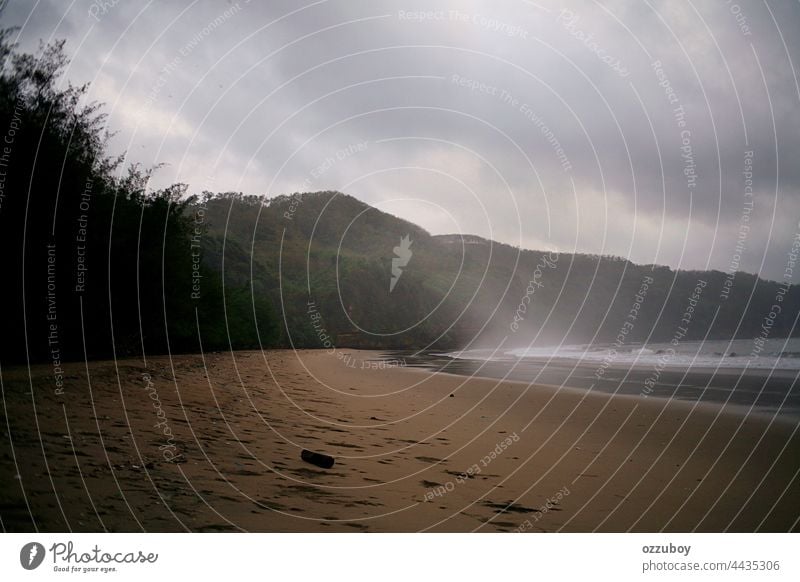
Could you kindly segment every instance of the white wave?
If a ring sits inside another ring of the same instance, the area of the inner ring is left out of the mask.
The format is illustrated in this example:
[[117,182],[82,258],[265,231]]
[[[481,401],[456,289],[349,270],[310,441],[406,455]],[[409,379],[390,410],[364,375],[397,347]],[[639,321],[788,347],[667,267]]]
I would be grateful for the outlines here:
[[761,351],[755,350],[753,340],[693,342],[684,342],[674,345],[667,343],[653,343],[645,346],[637,344],[615,348],[607,344],[522,347],[503,351],[487,349],[475,349],[450,352],[447,356],[458,359],[467,359],[485,361],[501,361],[511,359],[529,359],[559,361],[593,365],[650,367],[654,366],[686,368],[765,369],[800,370],[800,339],[790,339],[778,338],[768,340]]

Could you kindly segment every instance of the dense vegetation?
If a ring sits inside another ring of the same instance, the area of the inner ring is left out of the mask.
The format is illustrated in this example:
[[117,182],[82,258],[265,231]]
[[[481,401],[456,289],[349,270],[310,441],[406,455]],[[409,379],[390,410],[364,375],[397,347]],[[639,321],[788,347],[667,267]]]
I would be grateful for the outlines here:
[[[319,347],[329,338],[337,346],[459,348],[474,340],[479,344],[528,345],[534,337],[543,342],[589,343],[614,341],[624,328],[625,343],[679,339],[755,338],[761,335],[766,321],[770,338],[795,334],[795,320],[800,312],[800,289],[739,272],[726,294],[726,272],[677,271],[662,266],[634,264],[616,257],[579,254],[560,255],[520,249],[473,236],[433,236],[415,225],[382,212],[342,193],[318,192],[264,199],[236,194],[211,196],[204,202],[210,227],[205,241],[207,259],[220,267],[224,253],[226,278],[241,285],[252,275],[256,294],[270,297],[274,305],[280,305],[285,319],[282,344]],[[389,288],[394,247],[408,234],[413,254],[393,291]],[[767,321],[775,301],[782,303],[782,311],[777,318]]]
[[75,359],[173,351],[197,351],[201,340],[205,349],[258,346],[260,336],[266,346],[275,340],[276,319],[265,299],[252,300],[245,286],[224,289],[219,274],[197,266],[202,259],[196,237],[206,226],[189,210],[196,200],[186,196],[186,186],[179,184],[155,192],[148,189],[150,171],[135,166],[122,171],[123,160],[106,155],[105,119],[98,104],[85,104],[86,86],[59,88],[59,78],[67,62],[61,41],[43,48],[39,57],[21,53],[9,42],[10,31],[0,32],[0,141],[0,247],[3,253],[5,275],[0,290],[1,311],[0,356],[6,361]]

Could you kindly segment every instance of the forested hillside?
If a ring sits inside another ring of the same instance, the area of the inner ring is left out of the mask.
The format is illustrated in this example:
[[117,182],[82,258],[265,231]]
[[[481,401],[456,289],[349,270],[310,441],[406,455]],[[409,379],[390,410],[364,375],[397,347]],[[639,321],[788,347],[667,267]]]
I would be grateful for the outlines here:
[[[757,337],[776,300],[781,302],[784,315],[773,319],[769,332],[774,337],[789,334],[800,307],[800,291],[739,272],[729,288],[725,272],[676,271],[664,266],[640,266],[615,257],[522,250],[473,236],[432,236],[419,227],[371,207],[350,196],[332,191],[263,198],[235,194],[207,195],[203,206],[209,229],[203,244],[210,267],[224,271],[227,283],[237,289],[251,281],[255,297],[267,296],[283,318],[281,343],[320,347],[329,336],[335,346],[457,348],[472,342],[502,341],[509,346],[529,344],[532,339],[570,343],[611,342],[624,329],[628,341],[669,340],[678,334],[687,339],[742,337]],[[394,288],[390,291],[394,250],[404,236],[410,237],[412,254]]]

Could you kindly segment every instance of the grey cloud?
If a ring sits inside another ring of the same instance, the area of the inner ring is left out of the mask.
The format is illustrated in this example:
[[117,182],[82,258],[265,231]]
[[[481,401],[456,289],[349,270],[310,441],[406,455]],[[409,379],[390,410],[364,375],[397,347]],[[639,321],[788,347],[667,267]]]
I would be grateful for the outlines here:
[[[94,80],[94,96],[108,100],[112,126],[122,128],[114,147],[127,150],[132,161],[169,163],[155,184],[184,180],[195,190],[206,188],[213,172],[213,188],[271,195],[294,190],[341,188],[369,203],[387,204],[402,216],[436,232],[462,230],[525,246],[556,245],[559,249],[624,255],[638,262],[663,262],[684,268],[727,268],[737,239],[745,201],[743,169],[745,151],[753,151],[754,210],[742,268],[780,277],[786,247],[797,228],[800,193],[798,90],[792,64],[800,63],[800,7],[795,3],[745,4],[706,1],[683,4],[651,1],[534,3],[521,0],[456,2],[354,1],[248,3],[241,1],[183,4],[118,2],[95,20],[89,16],[93,2],[77,2],[68,13],[60,3],[10,4],[2,18],[7,24],[26,24],[19,41],[32,50],[39,38],[66,37],[73,59],[69,75],[77,82]],[[687,130],[697,185],[687,183],[683,130]],[[677,98],[672,104],[652,63],[657,60]],[[337,159],[337,151],[367,141],[366,150]],[[679,103],[685,110],[685,126],[680,127],[673,110]],[[474,90],[453,81],[454,76],[477,83]],[[420,10],[432,13],[423,21],[409,17]]]

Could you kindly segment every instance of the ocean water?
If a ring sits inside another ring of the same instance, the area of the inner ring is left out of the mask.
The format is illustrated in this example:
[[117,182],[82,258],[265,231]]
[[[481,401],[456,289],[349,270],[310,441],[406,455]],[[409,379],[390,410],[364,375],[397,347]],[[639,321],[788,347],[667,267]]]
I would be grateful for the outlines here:
[[765,341],[758,352],[754,340],[682,342],[677,346],[665,343],[616,347],[610,344],[501,349],[471,349],[445,353],[423,352],[396,352],[394,357],[402,356],[408,366],[421,367],[431,371],[507,380],[525,384],[544,384],[645,398],[673,399],[721,405],[727,409],[750,414],[756,413],[782,417],[792,422],[800,422],[800,339],[775,339]]
[[625,367],[655,367],[682,369],[775,370],[800,370],[800,338],[772,338],[759,343],[752,339],[742,339],[730,341],[690,341],[680,342],[676,345],[669,343],[634,344],[618,346],[609,344],[548,346],[544,347],[526,347],[502,350],[480,349],[451,352],[445,355],[457,359],[504,361],[519,359],[530,359],[586,365]]

